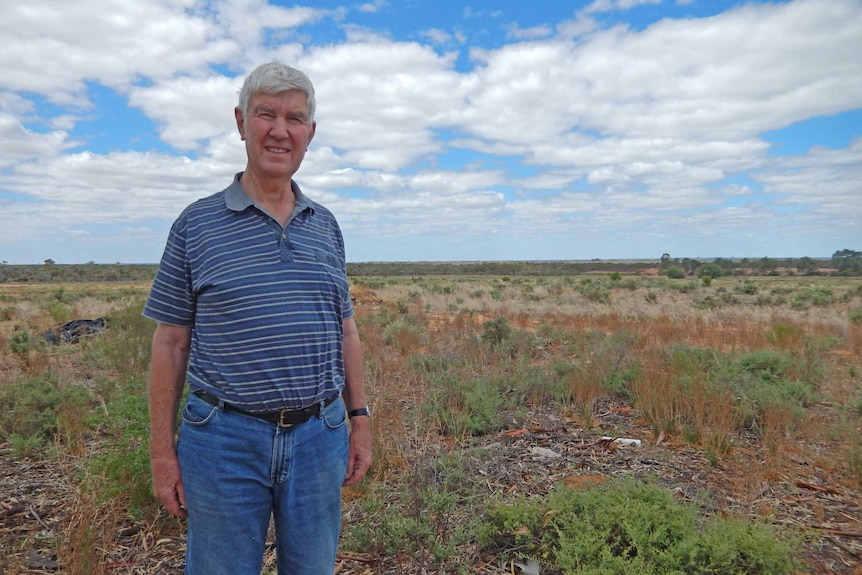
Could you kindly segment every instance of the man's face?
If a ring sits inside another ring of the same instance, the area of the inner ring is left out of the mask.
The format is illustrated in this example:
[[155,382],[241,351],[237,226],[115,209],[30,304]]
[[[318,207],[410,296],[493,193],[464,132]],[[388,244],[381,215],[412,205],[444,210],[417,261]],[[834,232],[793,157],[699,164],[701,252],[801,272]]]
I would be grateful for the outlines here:
[[256,177],[267,179],[290,179],[299,168],[309,144],[315,134],[316,124],[310,120],[306,94],[300,91],[291,90],[273,94],[255,94],[250,98],[247,117],[237,108],[235,112],[237,127],[243,141],[245,141],[248,160],[248,170],[252,171]]

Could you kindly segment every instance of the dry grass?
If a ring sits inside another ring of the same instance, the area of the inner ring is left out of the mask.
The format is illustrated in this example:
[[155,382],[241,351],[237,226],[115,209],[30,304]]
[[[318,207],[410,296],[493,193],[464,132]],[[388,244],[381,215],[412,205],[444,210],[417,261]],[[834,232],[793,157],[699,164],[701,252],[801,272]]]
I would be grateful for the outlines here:
[[[608,303],[591,301],[577,291],[582,278],[445,278],[389,278],[382,282],[358,280],[374,306],[357,305],[372,371],[380,374],[369,383],[377,413],[392,413],[396,429],[412,444],[430,440],[423,432],[398,423],[426,398],[427,382],[404,366],[416,351],[439,357],[459,358],[470,365],[494,362],[478,347],[464,344],[481,335],[484,322],[504,316],[513,328],[533,333],[556,332],[562,340],[545,342],[536,362],[569,364],[577,367],[566,375],[572,411],[585,428],[592,426],[596,403],[607,393],[600,383],[620,359],[612,350],[585,350],[576,343],[583,333],[637,335],[623,360],[643,367],[632,384],[637,406],[655,432],[676,435],[719,455],[731,452],[740,424],[734,397],[727,389],[711,389],[703,382],[681,387],[674,369],[661,357],[665,350],[681,345],[735,354],[761,350],[785,352],[805,361],[806,342],[813,338],[833,338],[836,344],[816,357],[825,371],[817,380],[818,401],[834,406],[851,406],[862,395],[861,358],[862,326],[848,320],[848,310],[860,304],[858,295],[823,307],[792,308],[793,293],[822,284],[837,293],[859,294],[859,279],[745,278],[756,285],[758,295],[777,291],[784,294],[783,304],[763,305],[737,290],[743,279],[720,278],[707,288],[699,285],[690,293],[674,289],[661,279],[637,278],[626,288],[612,288]],[[774,457],[780,457],[791,443],[821,443],[825,437],[835,438],[832,447],[837,461],[850,446],[849,437],[860,432],[858,418],[836,417],[833,410],[825,420],[812,415],[796,423],[783,406],[769,406],[755,430]],[[399,302],[409,302],[412,325],[428,334],[428,341],[378,346],[373,318],[386,306],[397,316]],[[698,299],[736,291],[733,302],[713,309],[698,307]],[[758,484],[765,479],[766,470],[753,470],[751,481]],[[399,451],[387,430],[385,452]],[[489,372],[502,367],[488,365]]]

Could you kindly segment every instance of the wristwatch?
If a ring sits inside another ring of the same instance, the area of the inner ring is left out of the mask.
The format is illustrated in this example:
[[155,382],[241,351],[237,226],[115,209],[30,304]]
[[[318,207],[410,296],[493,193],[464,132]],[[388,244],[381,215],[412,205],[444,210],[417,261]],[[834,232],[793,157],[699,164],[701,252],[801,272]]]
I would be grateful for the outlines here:
[[369,406],[365,406],[357,409],[351,410],[348,413],[349,418],[353,418],[359,416],[370,416],[371,415]]

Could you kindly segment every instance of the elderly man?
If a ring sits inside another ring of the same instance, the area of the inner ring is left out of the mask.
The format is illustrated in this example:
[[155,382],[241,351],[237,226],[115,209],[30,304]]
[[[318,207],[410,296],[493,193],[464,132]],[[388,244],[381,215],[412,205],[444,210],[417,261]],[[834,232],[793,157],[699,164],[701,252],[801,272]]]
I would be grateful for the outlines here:
[[[293,179],[316,132],[314,88],[303,72],[273,62],[256,68],[244,81],[235,115],[237,128],[246,148],[247,165],[226,189],[189,205],[174,223],[143,315],[158,322],[153,339],[149,394],[151,433],[150,450],[155,494],[171,514],[188,518],[187,575],[259,575],[271,516],[276,528],[278,574],[332,574],[341,522],[341,487],[361,481],[371,464],[371,425],[364,386],[362,351],[349,294],[342,234],[332,213],[304,195]],[[186,381],[190,387],[176,444],[177,413]]]

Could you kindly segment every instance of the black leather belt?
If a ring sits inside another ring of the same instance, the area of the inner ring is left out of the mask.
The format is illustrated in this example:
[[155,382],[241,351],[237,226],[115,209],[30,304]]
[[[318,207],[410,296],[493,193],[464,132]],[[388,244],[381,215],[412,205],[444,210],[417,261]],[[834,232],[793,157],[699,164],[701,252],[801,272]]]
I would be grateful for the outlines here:
[[[215,396],[207,392],[201,391],[195,391],[194,394],[201,399],[212,405],[221,407],[224,411],[237,413],[262,419],[276,424],[282,427],[291,427],[306,422],[311,418],[319,415],[321,411],[321,403],[318,402],[306,408],[298,410],[284,410],[271,412],[257,413],[247,411],[233,405],[223,402]],[[330,405],[338,398],[338,394],[323,401],[323,407]]]

